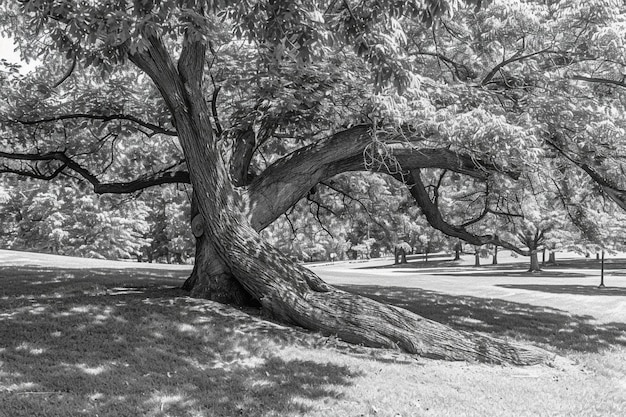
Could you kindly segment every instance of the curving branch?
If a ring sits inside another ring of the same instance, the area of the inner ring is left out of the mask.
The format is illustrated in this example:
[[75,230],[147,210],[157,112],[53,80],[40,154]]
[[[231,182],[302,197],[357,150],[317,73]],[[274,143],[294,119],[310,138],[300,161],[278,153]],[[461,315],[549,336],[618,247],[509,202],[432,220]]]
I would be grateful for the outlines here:
[[7,173],[19,175],[42,180],[51,180],[57,177],[67,169],[71,170],[90,183],[93,187],[95,194],[103,194],[107,193],[116,194],[122,194],[131,193],[155,186],[167,184],[186,183],[190,183],[189,173],[184,171],[170,171],[170,169],[181,164],[176,164],[166,169],[151,175],[139,178],[131,181],[121,182],[109,182],[103,183],[93,174],[87,169],[74,160],[64,152],[59,151],[39,154],[15,153],[0,152],[0,158],[12,160],[35,162],[42,161],[52,162],[57,161],[62,164],[50,174],[45,174],[41,173],[36,170],[21,170],[8,167],[0,168],[0,173]]
[[9,122],[18,123],[24,125],[33,125],[45,123],[49,123],[58,121],[78,119],[84,119],[97,120],[107,122],[117,120],[124,120],[129,121],[151,130],[155,134],[162,134],[170,136],[178,136],[177,132],[142,120],[132,115],[121,114],[103,115],[98,115],[87,113],[74,113],[70,114],[59,115],[40,119],[29,120],[13,119]]
[[560,146],[554,141],[546,138],[546,143],[577,167],[582,170],[599,186],[602,191],[606,195],[618,205],[621,209],[626,211],[626,190],[622,189],[613,181],[603,176],[593,168],[587,164],[569,155],[567,151]]
[[411,194],[419,205],[429,224],[436,229],[448,236],[455,237],[463,240],[472,245],[481,246],[487,244],[492,244],[506,248],[524,256],[529,256],[531,252],[523,250],[508,242],[502,240],[496,235],[477,235],[470,232],[462,226],[453,225],[445,221],[437,205],[431,199],[427,191],[421,178],[421,173],[419,169],[411,169],[409,174],[397,179],[404,182],[407,186]]
[[558,53],[548,48],[547,48],[542,50],[524,55],[522,55],[523,49],[517,51],[514,55],[509,58],[504,60],[495,66],[483,79],[480,84],[480,86],[484,86],[491,81],[496,74],[503,68],[508,65],[514,62],[519,61],[538,55],[546,53]]
[[51,88],[53,88],[53,89],[58,87],[70,77],[73,72],[75,68],[77,63],[77,59],[75,54],[72,54],[72,64],[59,80],[53,84]]
[[[340,173],[354,171],[375,171],[390,174],[387,164],[367,164],[364,155],[372,143],[370,125],[358,125],[330,136],[317,142],[299,149],[278,160],[252,181],[248,188],[251,208],[250,221],[255,230],[262,230],[285,211],[306,195],[313,186]],[[484,162],[477,161],[468,155],[458,153],[446,148],[417,148],[420,138],[416,137],[412,138],[405,133],[384,135],[379,133],[376,138],[385,143],[384,147],[399,172],[424,168],[442,168],[485,181],[492,172],[502,172],[495,165]],[[520,177],[518,172],[503,172],[514,178]]]

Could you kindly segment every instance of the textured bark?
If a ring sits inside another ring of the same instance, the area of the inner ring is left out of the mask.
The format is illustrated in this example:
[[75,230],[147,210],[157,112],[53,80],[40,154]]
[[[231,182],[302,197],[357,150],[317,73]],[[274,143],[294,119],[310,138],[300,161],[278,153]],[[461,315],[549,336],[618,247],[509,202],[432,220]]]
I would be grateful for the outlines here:
[[[342,172],[371,170],[389,174],[385,164],[375,164],[367,165],[363,154],[371,143],[370,126],[358,125],[330,136],[313,144],[301,148],[275,162],[249,184],[250,206],[255,208],[250,214],[250,221],[255,230],[261,230],[285,212],[305,195],[315,185]],[[403,170],[417,170],[423,168],[441,168],[471,176],[480,179],[486,179],[489,170],[497,169],[487,162],[480,161],[481,168],[477,167],[476,161],[466,155],[460,154],[444,148],[418,148],[407,141],[406,136],[396,135],[379,135],[377,139],[387,142],[387,150]],[[509,171],[508,175],[515,178],[517,174]]]
[[196,240],[196,257],[193,271],[191,275],[184,283],[183,288],[191,292],[189,294],[195,297],[204,298],[223,303],[244,306],[256,304],[253,298],[234,277],[226,264],[219,256],[211,242],[204,235]]
[[556,263],[556,252],[552,251],[550,251],[548,260],[548,264],[555,265]]
[[538,251],[536,250],[532,250],[530,256],[530,266],[528,272],[540,272],[541,270],[538,259]]
[[552,355],[542,350],[455,330],[402,309],[338,290],[328,285],[307,269],[293,262],[263,240],[251,226],[245,215],[245,204],[234,189],[222,159],[219,144],[213,137],[206,103],[202,94],[202,79],[205,50],[201,44],[186,40],[176,69],[159,39],[148,37],[148,50],[131,57],[132,61],[152,78],[160,91],[175,121],[190,173],[191,180],[198,198],[199,210],[205,221],[205,234],[210,241],[217,255],[247,291],[259,301],[266,312],[278,319],[328,334],[334,334],[349,342],[382,347],[398,347],[408,352],[428,357],[456,360],[475,360],[498,363],[530,364],[549,361]]
[[[182,286],[184,290],[190,291],[190,294],[195,297],[204,298],[223,303],[241,306],[248,306],[256,304],[254,299],[235,278],[226,264],[218,254],[206,233],[197,233],[196,240],[196,246],[194,267],[192,273]],[[198,212],[197,199],[194,194],[192,198],[191,211],[190,219],[197,219]],[[198,227],[204,228],[203,221]]]
[[395,264],[405,264],[407,263],[406,252],[403,248],[400,248],[396,247],[394,252],[395,258]]
[[233,153],[230,162],[230,170],[231,178],[235,186],[243,186],[248,185],[250,173],[248,171],[255,147],[256,144],[254,131],[251,128],[238,132],[233,145]]

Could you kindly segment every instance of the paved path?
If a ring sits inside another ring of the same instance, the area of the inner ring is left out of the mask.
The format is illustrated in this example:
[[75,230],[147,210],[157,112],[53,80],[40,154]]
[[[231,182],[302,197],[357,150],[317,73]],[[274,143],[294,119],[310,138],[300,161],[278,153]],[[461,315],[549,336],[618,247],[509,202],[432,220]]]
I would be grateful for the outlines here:
[[[383,268],[394,264],[392,259],[362,263],[341,263],[312,266],[311,269],[329,283],[337,285],[371,286],[417,288],[449,294],[499,299],[514,302],[548,307],[566,311],[572,314],[592,316],[599,323],[621,322],[626,324],[626,269],[616,269],[608,262],[605,268],[605,289],[597,289],[600,279],[599,263],[593,259],[586,261],[582,257],[568,256],[569,260],[576,258],[583,264],[577,269],[552,267],[537,274],[526,273],[527,266],[523,258],[504,258],[500,265],[475,268],[468,266],[473,264],[473,256],[465,256],[460,265],[441,266],[430,268],[423,267]],[[614,258],[606,261],[615,262]]]

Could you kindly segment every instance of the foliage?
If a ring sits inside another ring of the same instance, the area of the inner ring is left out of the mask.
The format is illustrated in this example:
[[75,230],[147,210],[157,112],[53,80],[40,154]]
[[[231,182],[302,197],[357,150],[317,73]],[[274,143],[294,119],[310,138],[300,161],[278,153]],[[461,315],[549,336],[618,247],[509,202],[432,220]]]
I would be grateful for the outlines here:
[[[372,142],[364,152],[364,169],[390,174],[386,177],[347,172],[319,184],[317,194],[308,193],[310,205],[299,204],[265,234],[269,240],[298,259],[327,259],[330,253],[342,254],[350,248],[386,253],[402,240],[422,252],[455,243],[427,227],[423,209],[413,205],[405,162],[395,152],[399,141],[416,150],[447,149],[474,162],[473,171],[456,171],[448,167],[426,166],[419,173],[443,221],[475,236],[493,236],[517,246],[517,235],[543,231],[545,243],[549,248],[615,246],[623,240],[616,228],[621,215],[607,199],[624,190],[625,93],[623,78],[626,54],[621,36],[625,12],[623,3],[611,1],[578,2],[494,1],[478,9],[453,1],[279,2],[137,2],[126,10],[114,2],[79,4],[39,0],[17,4],[2,3],[1,31],[15,38],[24,57],[40,59],[43,65],[28,76],[5,64],[1,77],[11,87],[2,90],[1,145],[9,154],[63,152],[102,184],[179,173],[185,169],[171,120],[160,93],[128,58],[148,49],[151,35],[163,38],[168,52],[176,58],[184,46],[197,41],[208,47],[205,96],[213,107],[212,120],[227,156],[248,154],[239,185],[247,186],[277,162],[327,136],[363,123],[371,126]],[[151,234],[158,250],[169,240],[172,253],[188,249],[190,245],[173,237],[184,229],[182,202],[161,207]],[[60,160],[9,161],[4,171],[51,179],[67,168]],[[43,211],[51,201],[43,197],[34,200]],[[240,146],[246,133],[253,138],[248,150]],[[304,219],[311,210],[319,225]],[[167,228],[162,219],[178,218]],[[96,116],[61,118],[73,114]],[[67,238],[57,232],[57,243]]]
[[2,225],[3,247],[13,249],[28,250],[78,256],[115,259],[138,259],[160,238],[169,252],[180,254],[179,258],[190,256],[193,248],[186,223],[181,219],[187,211],[182,207],[184,200],[163,203],[169,216],[162,219],[163,236],[150,232],[155,226],[155,198],[130,198],[126,196],[86,194],[73,180],[57,182],[36,182],[32,180],[10,180],[4,179],[0,203]]

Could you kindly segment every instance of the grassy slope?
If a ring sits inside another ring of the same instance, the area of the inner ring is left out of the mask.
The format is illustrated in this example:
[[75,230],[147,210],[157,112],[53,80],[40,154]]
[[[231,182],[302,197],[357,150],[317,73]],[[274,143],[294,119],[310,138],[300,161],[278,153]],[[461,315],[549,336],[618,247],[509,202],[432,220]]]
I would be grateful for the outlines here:
[[350,346],[333,339],[262,321],[254,315],[207,301],[191,299],[177,289],[188,273],[188,268],[104,262],[0,251],[0,416],[319,416],[584,416],[619,416],[626,406],[626,323],[595,323],[592,317],[512,301],[495,300],[408,288],[345,287],[404,306],[459,328],[485,331],[500,336],[532,341],[571,359],[575,363],[558,368],[540,367],[519,368],[463,363],[449,363],[410,357],[394,352]]

